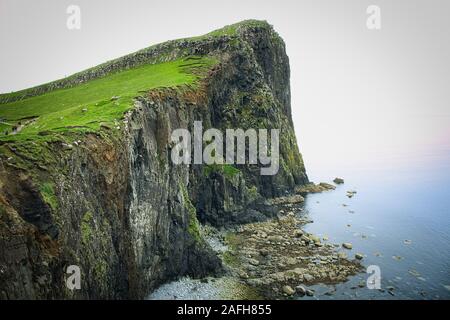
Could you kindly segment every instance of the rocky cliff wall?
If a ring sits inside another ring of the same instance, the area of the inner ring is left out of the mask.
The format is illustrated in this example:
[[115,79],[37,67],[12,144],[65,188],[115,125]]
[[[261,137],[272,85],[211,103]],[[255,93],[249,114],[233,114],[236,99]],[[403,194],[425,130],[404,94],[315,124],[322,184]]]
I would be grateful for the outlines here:
[[[290,192],[294,187],[308,182],[294,132],[291,115],[288,59],[283,41],[267,23],[244,23],[232,34],[169,42],[114,61],[73,77],[69,84],[64,81],[26,93],[32,95],[92,79],[102,74],[155,60],[167,60],[192,54],[215,56],[219,62],[196,87],[154,89],[136,97],[133,110],[124,116],[125,129],[119,135],[109,133],[107,129],[99,133],[87,134],[72,148],[56,143],[49,145],[45,152],[52,157],[51,168],[30,161],[29,169],[12,165],[2,156],[0,166],[0,296],[4,299],[31,298],[142,298],[159,284],[182,275],[200,276],[222,272],[221,262],[203,240],[199,224],[208,223],[218,226],[261,220],[276,213],[267,204],[267,199]],[[172,130],[185,127],[192,132],[194,121],[202,121],[204,128],[280,129],[280,170],[275,176],[262,176],[258,165],[213,166],[201,165],[174,165],[169,156],[174,145],[169,141]],[[70,265],[80,266],[82,278],[80,291],[66,288],[66,268]]]

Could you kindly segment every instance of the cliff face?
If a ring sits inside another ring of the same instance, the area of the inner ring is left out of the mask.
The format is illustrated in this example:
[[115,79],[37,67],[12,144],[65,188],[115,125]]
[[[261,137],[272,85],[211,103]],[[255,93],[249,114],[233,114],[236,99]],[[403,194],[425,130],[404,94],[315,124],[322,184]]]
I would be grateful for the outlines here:
[[[0,103],[9,103],[51,92],[59,88],[70,88],[121,70],[188,57],[211,56],[218,62],[209,68],[197,85],[161,87],[143,91],[133,99],[133,106],[122,116],[120,130],[114,131],[107,126],[96,132],[86,132],[70,145],[57,141],[33,144],[45,159],[31,157],[16,146],[14,140],[1,141],[0,188],[0,297],[4,299],[32,298],[142,298],[159,284],[182,275],[201,276],[221,272],[221,262],[202,239],[200,223],[208,223],[218,226],[261,220],[274,214],[267,206],[267,198],[281,195],[308,181],[298,148],[291,118],[289,64],[283,41],[266,22],[250,21],[231,26],[202,37],[172,41],[143,50],[57,82],[0,98]],[[194,121],[202,121],[203,129],[255,128],[280,129],[280,168],[278,174],[271,176],[260,175],[259,165],[175,165],[171,160],[171,131],[187,127],[192,133]],[[81,290],[69,290],[66,286],[66,267],[77,264],[81,271]]]

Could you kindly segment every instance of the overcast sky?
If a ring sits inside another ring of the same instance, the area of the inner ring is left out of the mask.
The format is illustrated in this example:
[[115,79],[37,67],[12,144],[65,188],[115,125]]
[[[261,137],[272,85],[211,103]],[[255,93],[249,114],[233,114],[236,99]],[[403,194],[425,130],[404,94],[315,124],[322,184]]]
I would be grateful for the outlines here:
[[[267,1],[221,0],[162,1],[64,0],[0,0],[0,92],[10,92],[54,80],[120,56],[166,40],[203,34],[226,25],[245,19],[263,19],[272,24],[286,42],[291,68],[292,110],[298,139],[310,176],[318,175],[319,171],[328,170],[332,176],[344,167],[369,167],[375,164],[394,166],[407,163],[420,166],[438,159],[446,158],[450,153],[450,40],[450,1],[362,0]],[[67,7],[73,3],[81,8],[81,30],[70,30],[66,27]],[[381,10],[381,30],[369,30],[366,25],[367,15],[366,10],[369,5],[378,5]]]

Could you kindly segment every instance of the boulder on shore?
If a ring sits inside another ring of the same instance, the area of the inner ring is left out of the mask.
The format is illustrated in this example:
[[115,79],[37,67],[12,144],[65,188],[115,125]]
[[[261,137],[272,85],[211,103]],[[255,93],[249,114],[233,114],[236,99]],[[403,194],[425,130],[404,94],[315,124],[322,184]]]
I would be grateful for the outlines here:
[[283,289],[282,287],[284,293],[290,296],[294,294],[295,292],[295,291],[291,286],[287,285],[285,285],[284,287],[283,285]]
[[295,288],[297,293],[301,296],[304,296],[306,293],[306,288],[304,286],[300,285]]

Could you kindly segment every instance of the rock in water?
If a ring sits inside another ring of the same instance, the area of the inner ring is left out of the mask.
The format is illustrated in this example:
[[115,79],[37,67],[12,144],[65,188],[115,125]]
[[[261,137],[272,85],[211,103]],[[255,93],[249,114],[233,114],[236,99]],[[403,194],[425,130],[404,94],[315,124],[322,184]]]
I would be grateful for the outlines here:
[[307,290],[306,291],[306,295],[308,296],[312,296],[310,297],[314,296],[314,290],[309,289]]
[[300,296],[304,296],[306,293],[306,288],[304,286],[300,285],[295,288],[296,289],[296,293],[300,295]]
[[342,246],[343,248],[351,250],[352,248],[352,244],[350,243],[343,243]]
[[336,177],[333,181],[334,183],[339,184],[343,184],[344,182],[345,181],[341,178]]
[[318,184],[320,185],[319,186],[326,190],[335,190],[336,188],[335,186],[328,183],[322,182]]
[[310,183],[296,188],[295,191],[297,193],[303,194],[305,195],[309,193],[319,193],[324,191],[333,190],[336,188],[335,186],[327,183],[322,182],[317,185],[313,184],[315,183]]

